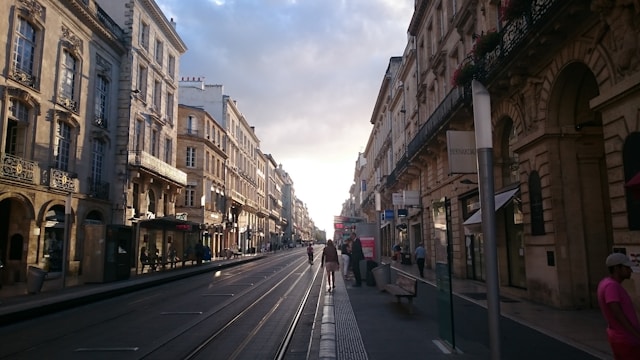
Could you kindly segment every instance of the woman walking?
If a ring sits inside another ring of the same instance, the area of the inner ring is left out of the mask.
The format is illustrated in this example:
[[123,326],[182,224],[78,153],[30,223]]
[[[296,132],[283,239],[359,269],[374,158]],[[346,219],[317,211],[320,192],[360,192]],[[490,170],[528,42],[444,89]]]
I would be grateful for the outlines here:
[[330,238],[327,242],[327,244],[323,250],[321,260],[321,266],[325,267],[327,273],[328,289],[327,291],[330,292],[335,288],[335,271],[339,271],[339,264],[337,250],[332,240]]

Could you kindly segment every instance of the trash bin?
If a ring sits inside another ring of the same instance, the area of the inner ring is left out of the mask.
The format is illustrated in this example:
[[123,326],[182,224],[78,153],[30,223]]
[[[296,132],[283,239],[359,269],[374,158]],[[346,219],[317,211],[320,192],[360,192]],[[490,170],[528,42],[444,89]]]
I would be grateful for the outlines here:
[[366,284],[369,286],[375,286],[376,284],[376,280],[373,275],[372,270],[378,266],[378,263],[372,260],[367,260],[366,267]]
[[401,253],[401,264],[406,265],[410,265],[412,264],[411,259],[411,253]]
[[372,274],[375,280],[375,284],[380,291],[384,291],[384,286],[390,283],[390,264],[383,264],[372,269]]
[[42,288],[44,280],[47,274],[47,272],[37,267],[30,266],[28,267],[27,282],[27,289],[28,293],[33,294],[39,293]]

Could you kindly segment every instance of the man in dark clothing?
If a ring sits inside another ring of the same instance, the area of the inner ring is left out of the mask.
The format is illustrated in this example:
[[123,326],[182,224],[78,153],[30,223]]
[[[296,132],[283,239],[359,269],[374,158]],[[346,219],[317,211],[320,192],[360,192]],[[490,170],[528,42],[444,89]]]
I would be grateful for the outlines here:
[[354,286],[359,288],[362,284],[362,279],[360,269],[360,261],[364,260],[364,256],[361,242],[354,232],[350,235],[353,240],[351,256],[350,262],[352,263],[352,269],[354,274],[355,282]]
[[198,265],[202,264],[202,263],[204,256],[204,248],[203,244],[201,240],[199,240],[197,244],[195,246],[195,251],[196,261]]

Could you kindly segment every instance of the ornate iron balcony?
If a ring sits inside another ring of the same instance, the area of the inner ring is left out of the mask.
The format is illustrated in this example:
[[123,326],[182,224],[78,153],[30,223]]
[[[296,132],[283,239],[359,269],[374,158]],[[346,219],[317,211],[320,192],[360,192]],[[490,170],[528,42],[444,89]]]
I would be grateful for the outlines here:
[[39,166],[37,162],[31,161],[12,155],[4,153],[0,155],[0,162],[2,165],[0,176],[4,178],[24,183],[36,185],[35,175],[38,171]]

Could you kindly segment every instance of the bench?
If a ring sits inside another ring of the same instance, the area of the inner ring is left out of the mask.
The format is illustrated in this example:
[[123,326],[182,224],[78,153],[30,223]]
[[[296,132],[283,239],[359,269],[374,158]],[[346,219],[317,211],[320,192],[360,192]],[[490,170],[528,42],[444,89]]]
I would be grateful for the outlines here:
[[403,297],[408,299],[410,308],[409,307],[410,314],[412,311],[412,302],[413,298],[417,296],[417,279],[406,275],[400,272],[396,272],[396,279],[395,283],[388,284],[384,285],[384,290],[390,294],[396,297],[399,303]]

